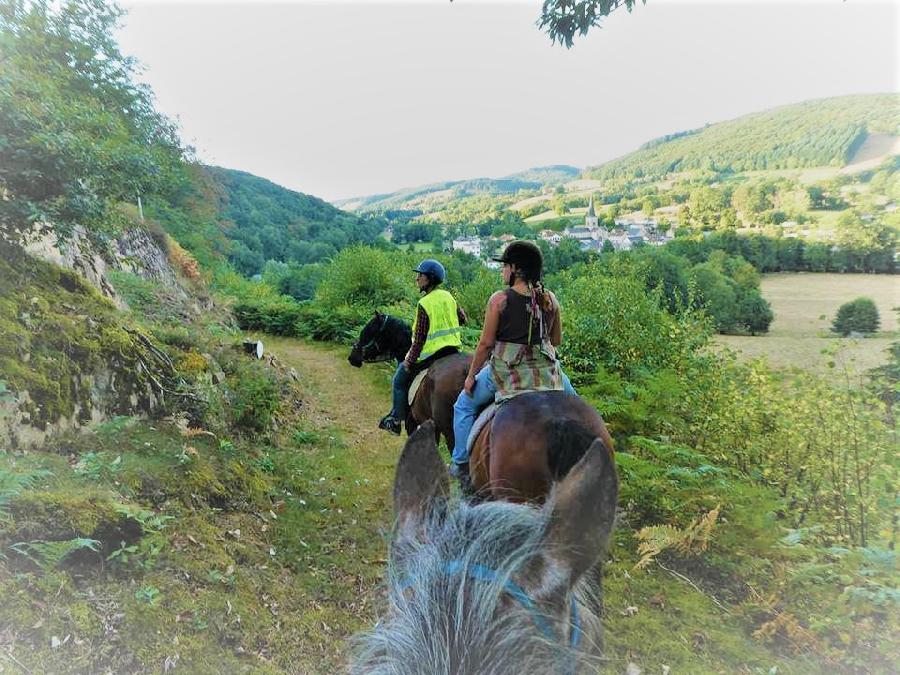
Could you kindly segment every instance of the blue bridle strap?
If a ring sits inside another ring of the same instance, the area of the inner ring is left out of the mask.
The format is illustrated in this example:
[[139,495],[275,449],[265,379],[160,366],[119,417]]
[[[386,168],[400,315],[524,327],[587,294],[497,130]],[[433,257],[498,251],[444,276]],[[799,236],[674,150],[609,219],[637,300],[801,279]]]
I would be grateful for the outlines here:
[[[557,640],[558,637],[550,624],[523,588],[510,579],[506,579],[503,586],[504,590],[524,608],[529,611],[536,626],[545,637],[550,640]],[[491,582],[497,581],[499,576],[497,572],[480,564],[474,563],[466,564],[460,560],[451,560],[444,565],[444,572],[450,575],[465,572],[468,577],[478,581]],[[574,595],[571,599],[571,614],[572,628],[570,638],[570,648],[577,648],[581,637],[581,624],[576,601]],[[400,585],[403,591],[413,586],[412,579]]]

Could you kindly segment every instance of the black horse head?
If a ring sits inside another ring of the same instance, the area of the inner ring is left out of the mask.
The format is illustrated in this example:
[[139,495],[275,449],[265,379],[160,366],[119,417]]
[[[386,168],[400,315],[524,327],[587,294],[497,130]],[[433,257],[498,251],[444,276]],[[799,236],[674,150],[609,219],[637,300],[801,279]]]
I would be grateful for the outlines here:
[[399,361],[403,359],[411,344],[411,331],[409,326],[395,317],[376,311],[374,315],[363,328],[358,339],[352,346],[348,359],[349,363],[355,367],[361,367],[363,363],[377,362],[393,358]]

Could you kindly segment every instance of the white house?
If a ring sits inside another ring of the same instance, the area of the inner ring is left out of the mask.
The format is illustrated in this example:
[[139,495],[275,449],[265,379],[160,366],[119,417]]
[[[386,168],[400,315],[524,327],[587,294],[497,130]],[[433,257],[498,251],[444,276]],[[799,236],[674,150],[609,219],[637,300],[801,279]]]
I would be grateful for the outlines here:
[[459,250],[477,257],[480,257],[482,252],[482,247],[481,240],[477,237],[465,237],[463,238],[453,240],[452,245],[453,250]]
[[631,249],[633,245],[631,240],[627,234],[619,234],[617,235],[612,235],[608,238],[616,251],[626,251]]
[[539,238],[544,241],[548,242],[552,246],[557,246],[560,242],[562,238],[561,234],[552,230],[547,229],[539,231]]

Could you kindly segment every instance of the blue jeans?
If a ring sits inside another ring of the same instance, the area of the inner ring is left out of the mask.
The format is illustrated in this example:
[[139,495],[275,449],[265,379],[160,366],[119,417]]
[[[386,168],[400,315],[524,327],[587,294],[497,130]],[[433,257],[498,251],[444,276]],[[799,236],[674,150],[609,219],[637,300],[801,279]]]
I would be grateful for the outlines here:
[[[463,390],[459,395],[454,405],[453,427],[454,431],[454,447],[452,451],[452,461],[456,464],[468,463],[469,457],[467,446],[469,437],[477,415],[483,408],[493,401],[497,390],[491,372],[490,363],[484,365],[476,376],[472,394],[468,394]],[[577,395],[567,375],[560,369],[564,389],[568,394]]]
[[404,364],[404,362],[400,362],[393,377],[392,384],[392,408],[391,415],[402,423],[405,422],[409,412],[408,399],[408,391],[414,377],[410,370]]

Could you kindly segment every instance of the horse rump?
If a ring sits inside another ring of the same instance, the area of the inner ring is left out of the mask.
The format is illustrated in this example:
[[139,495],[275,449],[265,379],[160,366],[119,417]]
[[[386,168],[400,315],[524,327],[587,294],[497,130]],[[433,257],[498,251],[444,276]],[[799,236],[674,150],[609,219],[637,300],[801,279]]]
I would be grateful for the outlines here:
[[553,480],[557,482],[563,479],[586,453],[598,436],[592,431],[579,422],[568,418],[558,418],[550,421],[550,427],[547,433],[547,444],[548,450],[547,461]]

